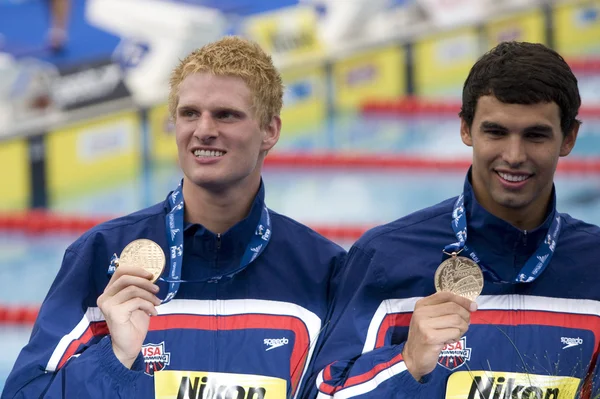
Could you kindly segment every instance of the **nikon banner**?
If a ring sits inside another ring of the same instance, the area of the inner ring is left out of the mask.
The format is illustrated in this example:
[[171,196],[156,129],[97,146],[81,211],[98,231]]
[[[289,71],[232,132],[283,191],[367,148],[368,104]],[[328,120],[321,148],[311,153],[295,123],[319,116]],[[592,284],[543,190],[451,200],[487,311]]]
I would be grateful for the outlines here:
[[286,397],[286,381],[278,378],[254,375],[249,375],[226,373],[216,373],[184,371],[163,371],[154,374],[156,399],[209,399],[226,398],[249,399],[282,399]]
[[572,399],[577,398],[580,379],[571,377],[504,372],[484,371],[472,370],[474,371],[462,371],[453,373],[448,380],[445,399],[502,399],[506,398],[521,399]]

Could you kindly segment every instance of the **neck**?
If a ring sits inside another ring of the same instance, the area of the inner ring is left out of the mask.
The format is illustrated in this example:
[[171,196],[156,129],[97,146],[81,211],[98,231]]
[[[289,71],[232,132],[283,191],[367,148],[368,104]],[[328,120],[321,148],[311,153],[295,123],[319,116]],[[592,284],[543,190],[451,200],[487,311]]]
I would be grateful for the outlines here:
[[517,209],[499,205],[483,190],[478,190],[477,184],[473,184],[473,190],[476,198],[480,205],[490,213],[517,228],[523,231],[528,231],[533,230],[539,226],[544,222],[551,199],[551,190],[547,195],[541,196],[539,201],[534,202],[525,207]]
[[533,230],[539,226],[544,222],[546,213],[547,207],[540,207],[539,210],[518,212],[512,209],[505,210],[489,211],[495,216],[507,222],[517,228],[523,231],[529,231]]
[[200,224],[210,231],[216,234],[221,234],[225,232],[242,220],[249,214],[253,202],[260,186],[260,178],[256,181],[240,187],[213,190],[200,187],[184,177],[183,191],[185,206],[185,220],[190,223],[196,224]]

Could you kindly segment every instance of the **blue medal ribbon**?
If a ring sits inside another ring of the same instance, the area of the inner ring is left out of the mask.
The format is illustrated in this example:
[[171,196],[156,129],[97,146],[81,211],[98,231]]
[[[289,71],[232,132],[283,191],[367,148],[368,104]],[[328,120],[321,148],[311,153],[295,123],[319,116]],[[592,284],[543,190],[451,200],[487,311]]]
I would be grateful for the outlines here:
[[466,245],[467,237],[467,224],[464,199],[464,193],[458,197],[455,203],[452,215],[452,228],[458,241],[445,247],[444,251],[450,253],[455,253],[464,252],[482,268],[483,272],[487,274],[494,280],[501,283],[528,283],[534,281],[543,272],[550,262],[554,253],[556,247],[556,243],[561,230],[561,217],[557,215],[550,227],[546,238],[531,257],[527,261],[513,281],[503,281],[492,269],[485,267],[475,252]]
[[[184,208],[184,201],[182,189],[182,183],[174,190],[169,197],[171,209],[165,220],[169,250],[167,264],[169,272],[167,278],[161,277],[157,280],[169,283],[168,293],[162,301],[163,304],[168,302],[174,298],[179,288],[180,283],[191,282],[197,283],[202,282],[217,282],[223,279],[231,278],[242,270],[257,258],[265,249],[271,238],[271,220],[266,205],[263,206],[258,224],[252,237],[242,257],[239,267],[229,273],[215,276],[199,280],[181,280],[181,274],[183,255]],[[112,256],[108,271],[109,276],[113,274],[118,264],[118,258],[116,254]]]

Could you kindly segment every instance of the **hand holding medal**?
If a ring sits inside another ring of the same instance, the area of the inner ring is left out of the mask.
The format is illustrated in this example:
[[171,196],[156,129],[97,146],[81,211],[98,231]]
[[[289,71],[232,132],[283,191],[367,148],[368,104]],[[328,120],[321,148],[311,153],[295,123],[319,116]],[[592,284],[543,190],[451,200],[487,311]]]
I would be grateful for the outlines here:
[[[464,195],[460,195],[455,203],[451,224],[458,241],[445,247],[444,253],[451,257],[439,265],[434,276],[434,285],[437,292],[416,302],[410,324],[408,337],[402,353],[408,370],[415,379],[419,380],[435,368],[444,345],[456,342],[461,339],[468,329],[470,321],[470,313],[477,310],[477,305],[474,301],[482,292],[484,279],[482,271],[475,261],[467,257],[457,256],[466,248],[467,230],[464,203]],[[470,252],[470,256],[475,254]]]
[[416,302],[410,322],[407,340],[402,351],[402,355],[409,372],[417,381],[434,370],[438,363],[440,353],[445,345],[459,341],[469,328],[470,314],[477,309],[477,304],[467,298],[448,292],[438,292]]
[[410,324],[408,338],[402,353],[409,372],[417,380],[430,373],[437,365],[440,353],[444,345],[455,342],[461,339],[468,329],[470,321],[470,313],[477,309],[477,304],[473,301],[481,294],[483,287],[483,274],[477,263],[468,258],[457,256],[458,252],[448,253],[451,257],[440,264],[435,273],[434,282],[437,293],[416,302]]
[[113,257],[111,263],[115,268],[111,278],[102,295],[98,298],[97,303],[105,318],[110,333],[114,354],[126,367],[130,368],[140,352],[149,327],[150,317],[159,315],[155,307],[161,304],[161,300],[155,296],[159,289],[153,282],[160,276],[165,265],[165,256],[160,246],[153,241],[142,239],[131,242],[124,248],[119,258]]

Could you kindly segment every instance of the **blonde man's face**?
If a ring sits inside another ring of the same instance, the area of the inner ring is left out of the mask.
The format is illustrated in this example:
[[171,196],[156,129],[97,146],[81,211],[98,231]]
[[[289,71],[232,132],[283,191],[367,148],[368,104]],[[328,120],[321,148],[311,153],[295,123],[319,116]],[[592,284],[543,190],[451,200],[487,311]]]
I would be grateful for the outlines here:
[[260,180],[260,172],[265,152],[274,146],[279,136],[279,127],[271,124],[265,128],[261,128],[261,123],[256,117],[252,105],[252,93],[244,81],[240,77],[215,75],[208,73],[196,73],[186,77],[179,86],[179,99],[175,112],[175,127],[178,150],[179,162],[187,180],[200,187],[209,188],[224,189],[256,183]]

